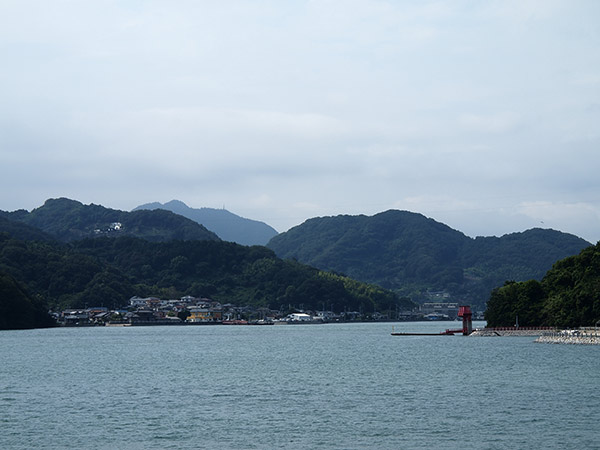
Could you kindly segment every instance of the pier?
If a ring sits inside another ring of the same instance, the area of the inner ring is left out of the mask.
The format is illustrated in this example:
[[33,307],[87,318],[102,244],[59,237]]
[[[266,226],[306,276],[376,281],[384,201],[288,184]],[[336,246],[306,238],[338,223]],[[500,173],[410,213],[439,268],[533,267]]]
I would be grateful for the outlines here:
[[458,317],[462,318],[462,322],[463,326],[459,329],[446,329],[445,331],[437,333],[426,333],[404,332],[392,332],[391,335],[394,336],[440,336],[444,335],[451,336],[462,333],[465,337],[472,333],[472,314],[470,306],[463,305],[459,307]]

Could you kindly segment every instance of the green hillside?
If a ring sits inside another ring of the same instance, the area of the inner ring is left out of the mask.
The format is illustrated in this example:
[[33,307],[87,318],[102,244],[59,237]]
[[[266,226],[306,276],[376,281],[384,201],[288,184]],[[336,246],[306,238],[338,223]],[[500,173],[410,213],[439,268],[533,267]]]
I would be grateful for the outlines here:
[[594,326],[600,319],[600,243],[583,250],[579,255],[569,257],[557,262],[540,281],[532,280],[521,282],[509,282],[492,292],[485,315],[489,326],[512,326],[518,316],[520,326],[550,326],[565,327]]
[[389,291],[362,283],[352,285],[343,277],[331,276],[315,268],[292,261],[282,261],[271,250],[260,246],[247,247],[227,242],[201,241],[161,243],[151,243],[137,239],[123,238],[118,240],[89,240],[78,242],[75,247],[78,252],[95,257],[127,274],[149,294],[161,290],[174,296],[181,294],[210,297],[221,302],[229,302],[241,305],[267,306],[273,309],[286,308],[290,305],[310,309],[320,309],[323,303],[330,305],[337,311],[362,309],[366,311],[393,309],[398,305],[403,308],[412,307],[411,302],[399,298]]
[[428,299],[428,291],[447,292],[452,300],[483,307],[492,289],[503,284],[505,280],[540,279],[555,261],[577,253],[589,243],[575,236],[551,230],[536,229],[504,236],[500,238],[488,237],[469,238],[462,233],[422,215],[405,211],[390,210],[373,216],[338,216],[312,219],[273,238],[268,245],[279,257],[292,259],[326,270],[336,271],[365,282],[374,283],[408,297],[422,301]]
[[[153,242],[133,237],[101,237],[68,243],[51,242],[23,239],[12,235],[0,227],[0,270],[3,294],[0,298],[0,311],[22,311],[24,314],[9,314],[2,328],[19,328],[40,323],[34,316],[40,310],[74,308],[82,308],[87,306],[124,307],[132,296],[157,296],[163,298],[179,298],[184,295],[199,297],[209,297],[220,302],[240,305],[265,306],[275,309],[301,308],[317,310],[326,305],[337,312],[348,311],[380,312],[410,309],[414,306],[411,302],[377,286],[369,285],[292,261],[283,261],[265,247],[247,247],[232,243],[212,240],[190,241]],[[34,297],[36,308],[30,307]]]

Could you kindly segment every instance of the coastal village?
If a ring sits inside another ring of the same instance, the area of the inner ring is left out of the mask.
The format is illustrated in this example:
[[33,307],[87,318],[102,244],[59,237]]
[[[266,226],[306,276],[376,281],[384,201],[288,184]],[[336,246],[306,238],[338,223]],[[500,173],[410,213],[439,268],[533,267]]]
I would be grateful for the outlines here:
[[[229,303],[223,304],[210,298],[186,296],[179,299],[164,300],[154,297],[143,298],[135,296],[129,299],[128,307],[111,311],[105,307],[92,307],[81,309],[69,309],[53,314],[58,325],[68,327],[112,326],[201,325],[273,325],[318,324],[348,322],[451,321],[458,320],[460,307],[458,303],[444,302],[428,302],[411,311],[398,311],[393,314],[373,313],[364,313],[357,311],[336,313],[326,310],[314,311],[291,308],[286,311],[248,306],[237,306]],[[597,326],[572,330],[560,330],[549,327],[516,327],[486,328],[474,330],[470,336],[537,336],[536,342],[545,343],[587,344],[596,345],[600,344],[600,337]],[[483,313],[476,313],[473,318],[477,320],[483,320]]]
[[249,306],[237,306],[229,303],[223,304],[208,298],[198,298],[190,296],[185,296],[179,299],[172,299],[166,300],[153,297],[142,298],[135,296],[130,299],[127,307],[119,310],[110,310],[105,307],[92,307],[81,309],[68,309],[54,315],[58,323],[63,326],[137,326],[160,325],[265,325],[299,323],[321,323],[368,320],[373,321],[389,320],[388,316],[377,313],[364,315],[359,312],[343,312],[337,315],[331,311],[305,311],[301,309],[290,312]]
[[[388,313],[353,311],[337,313],[328,310],[314,311],[289,307],[286,311],[248,306],[237,306],[229,303],[223,304],[209,298],[186,296],[179,299],[166,300],[153,297],[140,298],[134,295],[124,309],[110,310],[105,307],[89,307],[81,309],[69,309],[53,314],[58,324],[65,326],[127,326],[162,325],[259,325],[381,321],[451,320],[456,320],[459,308],[458,303],[437,302],[425,303],[415,310]],[[476,319],[483,319],[482,313]]]

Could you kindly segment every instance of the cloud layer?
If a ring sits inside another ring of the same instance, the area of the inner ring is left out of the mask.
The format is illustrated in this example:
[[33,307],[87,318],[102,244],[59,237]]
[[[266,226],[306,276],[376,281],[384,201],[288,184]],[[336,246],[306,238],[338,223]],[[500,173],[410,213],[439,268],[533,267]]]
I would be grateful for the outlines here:
[[595,242],[600,240],[600,188],[598,178],[600,131],[600,4],[594,1],[546,1],[435,2],[352,0],[198,2],[194,1],[111,1],[103,2],[8,0],[0,4],[0,53],[4,62],[0,77],[0,209],[34,208],[50,197],[64,196],[126,210],[145,202],[180,199],[192,206],[224,207],[238,214],[266,222],[283,231],[313,216],[341,214],[373,214],[393,207],[422,213],[471,235],[498,235],[538,226],[563,230]]

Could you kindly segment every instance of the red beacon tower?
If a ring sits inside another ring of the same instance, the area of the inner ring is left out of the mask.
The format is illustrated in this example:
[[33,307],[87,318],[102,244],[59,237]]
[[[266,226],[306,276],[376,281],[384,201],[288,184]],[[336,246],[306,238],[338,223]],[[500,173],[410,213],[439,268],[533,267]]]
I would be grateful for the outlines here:
[[472,333],[472,312],[469,306],[460,306],[459,308],[458,317],[462,317],[463,329],[463,335],[467,336]]

